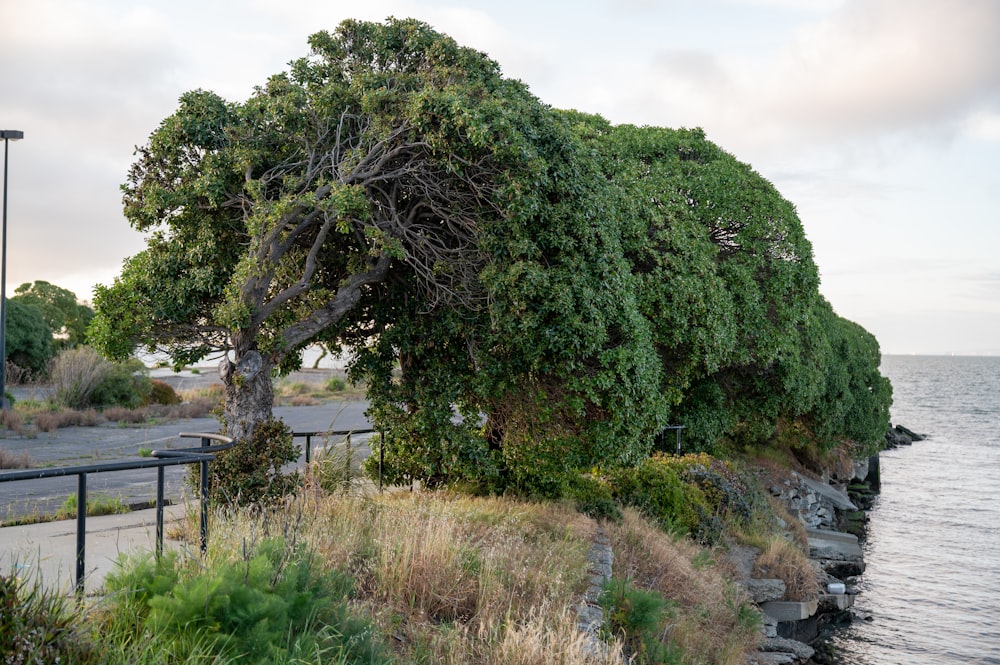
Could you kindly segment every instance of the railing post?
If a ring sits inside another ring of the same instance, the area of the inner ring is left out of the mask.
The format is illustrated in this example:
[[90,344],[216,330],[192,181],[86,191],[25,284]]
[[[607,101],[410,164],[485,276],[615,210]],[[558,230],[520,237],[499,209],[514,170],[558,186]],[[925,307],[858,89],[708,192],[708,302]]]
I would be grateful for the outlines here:
[[164,529],[164,488],[165,480],[164,467],[160,465],[157,469],[156,511],[156,559],[158,560],[162,557]]
[[384,452],[384,431],[380,431],[379,457],[378,480],[379,492],[382,493],[383,489],[383,474]]
[[[208,496],[209,492],[208,475],[208,461],[204,460],[200,462],[201,517],[200,524],[200,543],[201,551],[203,555],[207,552],[208,536]],[[201,448],[205,448],[210,446],[210,440],[206,437],[201,437]]]
[[308,465],[311,461],[311,433],[306,433],[306,443],[305,460]]
[[352,460],[351,447],[351,434],[349,431],[345,440],[345,457],[344,480],[344,489],[345,493],[349,492],[351,481],[351,471],[352,473],[351,464]]
[[676,430],[676,455],[681,457],[681,429],[682,429],[679,425]]
[[86,530],[87,496],[87,473],[78,473],[77,508],[77,532],[76,555],[76,592],[79,598],[83,598],[85,590],[85,552]]

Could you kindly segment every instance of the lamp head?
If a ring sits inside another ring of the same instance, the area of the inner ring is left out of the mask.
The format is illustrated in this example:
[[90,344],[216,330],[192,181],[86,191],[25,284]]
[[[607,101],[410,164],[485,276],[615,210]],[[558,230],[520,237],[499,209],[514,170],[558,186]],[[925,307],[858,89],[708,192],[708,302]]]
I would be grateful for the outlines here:
[[0,138],[7,140],[18,140],[23,139],[24,134],[23,131],[17,130],[0,130]]

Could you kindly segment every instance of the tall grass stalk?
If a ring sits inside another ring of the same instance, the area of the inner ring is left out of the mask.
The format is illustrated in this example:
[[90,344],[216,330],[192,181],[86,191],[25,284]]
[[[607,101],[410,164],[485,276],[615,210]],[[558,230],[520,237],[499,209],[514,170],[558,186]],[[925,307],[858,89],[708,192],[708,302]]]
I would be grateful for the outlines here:
[[688,662],[711,663],[719,665],[735,665],[744,663],[748,654],[755,651],[760,638],[756,616],[743,592],[735,587],[722,561],[716,562],[713,553],[686,539],[668,536],[645,520],[634,509],[626,509],[621,524],[608,526],[609,534],[615,554],[615,576],[633,581],[634,587],[653,590],[675,603],[670,621],[661,627],[663,639],[682,650]]

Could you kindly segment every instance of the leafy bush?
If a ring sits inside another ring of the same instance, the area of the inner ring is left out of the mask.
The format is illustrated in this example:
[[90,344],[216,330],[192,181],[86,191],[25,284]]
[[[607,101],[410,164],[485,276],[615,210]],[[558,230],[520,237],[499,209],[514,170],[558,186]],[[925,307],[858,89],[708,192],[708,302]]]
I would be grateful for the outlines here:
[[292,431],[281,421],[273,419],[257,425],[250,440],[237,441],[235,446],[216,455],[215,461],[210,464],[210,484],[213,503],[266,506],[274,503],[293,493],[299,485],[299,472],[286,473],[281,470],[284,465],[297,461],[302,450],[293,443]]
[[771,509],[766,495],[752,474],[739,471],[729,462],[715,458],[705,453],[690,454],[678,457],[668,454],[658,453],[636,467],[613,470],[607,474],[613,496],[623,504],[634,506],[668,531],[691,535],[704,543],[717,543],[728,530],[745,528],[754,523],[771,520]]
[[611,485],[604,479],[588,474],[577,477],[572,480],[568,494],[575,502],[577,510],[596,519],[607,519],[618,522],[622,517],[620,508],[614,497]]
[[150,388],[150,392],[148,398],[150,404],[172,405],[181,403],[182,399],[174,389],[170,385],[165,382],[157,380],[152,380]]
[[346,382],[342,378],[334,376],[329,379],[326,385],[326,389],[330,392],[340,392],[346,389]]
[[98,407],[119,406],[127,408],[135,408],[147,403],[152,389],[152,383],[149,378],[147,368],[139,361],[134,358],[121,363],[109,363],[109,370],[98,384],[91,396],[91,404]]
[[[679,458],[661,454],[657,454],[636,467],[613,470],[609,474],[614,496],[624,504],[634,506],[669,532],[684,534],[697,534],[702,514],[707,513],[707,500],[699,488],[685,481],[684,472],[691,459],[699,456],[687,456]],[[701,506],[701,512],[695,506]]]
[[206,655],[214,662],[266,663],[315,662],[363,663],[386,663],[382,647],[369,623],[350,614],[346,602],[352,591],[353,581],[340,573],[322,570],[321,564],[306,549],[291,546],[281,539],[270,539],[243,553],[241,559],[216,562],[207,568],[194,561],[179,566],[176,554],[170,553],[157,562],[148,557],[129,562],[109,577],[106,586],[115,605],[102,617],[102,632],[111,633],[111,640],[139,648],[150,642],[157,644],[159,662],[187,662],[193,650]]

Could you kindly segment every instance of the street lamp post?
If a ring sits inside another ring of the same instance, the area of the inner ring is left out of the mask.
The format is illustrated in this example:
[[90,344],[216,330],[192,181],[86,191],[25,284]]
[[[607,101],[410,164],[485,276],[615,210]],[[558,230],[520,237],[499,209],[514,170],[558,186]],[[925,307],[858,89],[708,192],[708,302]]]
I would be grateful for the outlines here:
[[6,282],[7,211],[7,189],[8,155],[9,141],[23,139],[23,131],[17,130],[0,130],[0,136],[4,141],[4,164],[2,230],[2,250],[0,250],[0,406],[5,410],[9,408],[6,392],[6,298],[5,292]]

